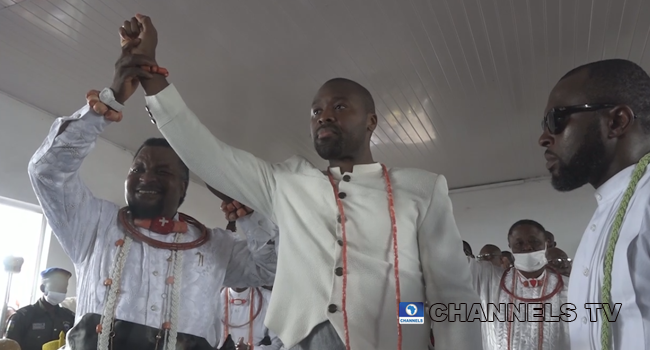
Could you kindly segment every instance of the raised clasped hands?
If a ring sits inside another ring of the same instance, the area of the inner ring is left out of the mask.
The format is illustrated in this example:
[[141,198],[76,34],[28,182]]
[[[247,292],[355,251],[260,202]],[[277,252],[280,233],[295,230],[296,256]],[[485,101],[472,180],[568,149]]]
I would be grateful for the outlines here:
[[151,79],[154,75],[142,67],[152,67],[157,66],[155,58],[158,39],[156,30],[149,17],[138,14],[130,20],[125,21],[123,25],[119,30],[122,48],[122,52],[118,60],[115,65],[114,80],[111,86],[117,102],[123,104],[134,94],[138,87],[141,79]]

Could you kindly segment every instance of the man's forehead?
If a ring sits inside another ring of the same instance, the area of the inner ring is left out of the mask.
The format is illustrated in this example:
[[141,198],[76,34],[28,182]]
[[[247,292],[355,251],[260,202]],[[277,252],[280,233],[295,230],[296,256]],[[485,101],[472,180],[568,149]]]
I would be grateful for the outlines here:
[[536,227],[532,225],[523,225],[523,224],[514,228],[510,238],[517,239],[526,239],[534,237],[539,237],[545,240],[547,236]]
[[313,103],[314,104],[322,101],[333,100],[351,99],[357,96],[358,93],[352,84],[348,83],[340,82],[333,82],[324,85],[319,89],[314,98]]
[[180,159],[173,149],[168,147],[158,146],[145,146],[139,152],[134,159],[134,163],[140,161],[155,161],[161,163],[171,163],[179,160]]
[[488,246],[484,246],[481,250],[481,252],[486,253],[500,252],[498,253],[502,252],[501,251],[498,247],[490,245],[486,245]]
[[585,89],[588,78],[588,72],[586,69],[575,73],[559,81],[552,90],[549,96],[546,110],[557,107],[563,107],[581,104],[589,102],[584,100],[585,96]]

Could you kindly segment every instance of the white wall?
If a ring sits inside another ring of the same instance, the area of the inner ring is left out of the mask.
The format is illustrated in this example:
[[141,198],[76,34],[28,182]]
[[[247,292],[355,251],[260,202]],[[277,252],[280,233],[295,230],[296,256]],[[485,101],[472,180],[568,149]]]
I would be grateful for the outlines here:
[[[506,237],[509,226],[517,220],[525,218],[537,220],[555,235],[559,246],[572,256],[576,249],[582,233],[595,208],[591,190],[586,187],[569,194],[556,193],[547,182],[530,181],[519,185],[451,194],[458,226],[464,239],[471,243],[476,255],[483,244],[494,243],[506,251],[507,247]],[[53,116],[0,93],[0,196],[38,205],[26,173],[28,160],[44,139],[53,121]],[[96,196],[123,204],[123,182],[132,158],[132,154],[100,138],[94,151],[86,160],[81,170],[83,178]],[[221,203],[203,187],[193,183],[189,188],[186,202],[181,211],[193,216],[210,227],[225,227],[226,223],[217,206]],[[73,266],[56,240],[52,238],[46,266],[58,266],[72,270]],[[70,295],[75,290],[76,282],[73,278],[71,282]]]
[[537,221],[554,234],[558,247],[562,249],[572,258],[575,254],[581,237],[596,208],[596,201],[593,195],[594,191],[589,185],[569,193],[561,193],[554,190],[550,184],[549,179],[535,179],[516,185],[473,191],[450,193],[454,208],[454,212],[461,235],[472,247],[474,254],[478,254],[481,247],[488,243],[497,245],[503,250],[510,250],[507,245],[507,233],[511,225],[521,219],[531,219]]
[[[27,176],[27,167],[29,159],[45,138],[54,119],[52,115],[16,100],[0,92],[0,196],[39,205]],[[94,150],[84,163],[81,170],[82,177],[97,197],[124,204],[124,180],[132,159],[132,154],[100,138]],[[187,197],[180,211],[194,217],[209,227],[225,227],[226,222],[219,208],[221,201],[208,192],[204,186],[193,183],[189,186]],[[47,263],[47,267],[56,266],[74,271],[72,264],[63,251],[56,239],[51,239]],[[75,293],[76,281],[73,277],[70,282],[69,295]],[[0,234],[9,234],[1,231]]]

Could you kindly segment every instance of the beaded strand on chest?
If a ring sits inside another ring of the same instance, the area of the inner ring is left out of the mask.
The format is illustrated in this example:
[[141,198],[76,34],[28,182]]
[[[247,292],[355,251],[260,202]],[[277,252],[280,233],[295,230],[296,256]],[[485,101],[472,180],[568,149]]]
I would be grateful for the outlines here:
[[[342,258],[343,262],[342,273],[343,280],[342,295],[342,309],[344,325],[345,342],[346,350],[351,350],[347,311],[347,247],[346,216],[337,185],[331,173],[329,171],[327,174],[334,192],[334,194],[340,217],[342,248]],[[392,186],[387,168],[384,164],[381,164],[383,176],[386,186],[389,213],[391,221],[391,236],[393,242],[394,264],[394,271],[396,290],[396,321],[399,320],[399,306],[401,298],[400,294],[399,271],[398,245],[397,236],[397,229]],[[402,331],[401,324],[397,322],[398,342],[398,350],[402,350]]]
[[128,208],[122,208],[118,214],[118,220],[126,231],[124,238],[115,241],[116,251],[109,277],[104,280],[106,291],[103,310],[100,322],[96,328],[98,335],[98,350],[107,350],[112,347],[111,339],[115,336],[114,329],[116,317],[116,311],[119,299],[121,281],[125,265],[134,239],[155,249],[169,249],[170,254],[167,260],[167,271],[163,295],[163,301],[161,325],[156,336],[156,342],[155,349],[157,349],[162,339],[163,350],[172,350],[176,349],[180,303],[181,285],[183,266],[183,251],[195,248],[206,243],[209,238],[206,228],[196,220],[184,214],[179,213],[180,219],[193,225],[201,231],[201,235],[197,240],[186,243],[182,242],[184,235],[187,231],[187,225],[180,225],[186,229],[182,232],[175,232],[172,243],[161,242],[145,236],[134,227],[128,218]]

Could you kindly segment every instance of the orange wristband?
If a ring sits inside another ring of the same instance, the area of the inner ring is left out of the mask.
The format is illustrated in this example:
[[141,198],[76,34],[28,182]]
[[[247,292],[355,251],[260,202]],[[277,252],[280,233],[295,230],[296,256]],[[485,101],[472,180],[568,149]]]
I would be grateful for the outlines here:
[[[164,77],[168,77],[170,72],[166,69],[162,67],[158,66],[141,66],[139,67],[150,73],[163,75]],[[132,40],[131,38],[125,37],[120,35],[121,39],[121,46],[124,47],[128,41]]]

